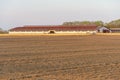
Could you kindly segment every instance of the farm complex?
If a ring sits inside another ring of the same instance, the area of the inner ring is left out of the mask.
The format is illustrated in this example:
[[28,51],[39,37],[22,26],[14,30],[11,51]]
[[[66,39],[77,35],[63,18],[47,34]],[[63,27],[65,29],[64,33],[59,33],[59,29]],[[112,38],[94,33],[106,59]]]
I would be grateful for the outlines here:
[[31,33],[36,34],[42,33],[43,34],[54,33],[58,34],[65,33],[67,34],[72,33],[96,33],[100,31],[101,32],[109,32],[109,29],[100,27],[98,29],[98,26],[92,25],[89,25],[85,26],[26,26],[13,28],[9,30],[9,34],[33,34]]

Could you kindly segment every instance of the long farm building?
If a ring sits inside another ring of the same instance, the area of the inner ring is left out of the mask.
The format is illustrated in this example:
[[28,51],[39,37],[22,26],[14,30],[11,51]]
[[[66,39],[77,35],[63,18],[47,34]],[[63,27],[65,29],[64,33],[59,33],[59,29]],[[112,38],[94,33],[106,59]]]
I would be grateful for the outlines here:
[[58,34],[63,33],[69,34],[70,33],[95,33],[99,30],[97,30],[97,26],[93,25],[85,26],[63,26],[59,25],[61,26],[30,26],[16,27],[9,30],[9,34],[33,34],[31,33],[36,34],[48,34],[52,33],[50,34],[54,33]]

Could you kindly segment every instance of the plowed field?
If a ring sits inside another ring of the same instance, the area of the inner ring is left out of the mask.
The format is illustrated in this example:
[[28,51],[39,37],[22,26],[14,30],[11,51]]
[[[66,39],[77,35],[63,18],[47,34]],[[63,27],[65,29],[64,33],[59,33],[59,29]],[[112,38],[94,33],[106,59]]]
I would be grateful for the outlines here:
[[81,36],[77,35],[75,36],[17,36],[1,36],[0,39],[0,80],[120,80],[120,36],[98,36],[94,35],[88,36]]

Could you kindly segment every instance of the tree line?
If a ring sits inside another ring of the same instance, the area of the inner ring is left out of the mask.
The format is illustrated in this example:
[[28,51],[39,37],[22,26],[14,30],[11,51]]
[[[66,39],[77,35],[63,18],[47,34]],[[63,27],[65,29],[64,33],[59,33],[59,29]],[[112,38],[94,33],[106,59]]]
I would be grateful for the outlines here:
[[5,31],[1,28],[0,29],[0,34],[5,34],[9,32]]
[[65,22],[61,25],[68,26],[73,26],[86,25],[92,25],[101,26],[105,26],[109,28],[120,28],[120,19],[116,20],[114,20],[108,23],[104,23],[103,21],[77,21],[69,22]]

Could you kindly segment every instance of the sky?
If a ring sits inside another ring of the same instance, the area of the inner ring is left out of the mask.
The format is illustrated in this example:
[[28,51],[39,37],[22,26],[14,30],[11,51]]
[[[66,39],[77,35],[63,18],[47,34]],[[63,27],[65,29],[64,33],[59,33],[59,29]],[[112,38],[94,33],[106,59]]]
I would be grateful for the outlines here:
[[0,0],[0,28],[5,29],[3,30],[8,30],[12,28],[27,25],[60,25],[64,22],[75,21],[95,21],[100,20],[104,22],[109,22],[113,20],[120,19],[120,0]]

